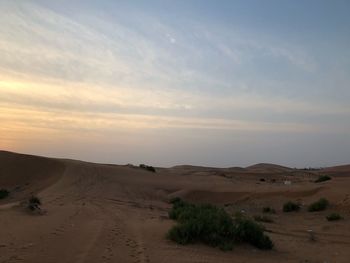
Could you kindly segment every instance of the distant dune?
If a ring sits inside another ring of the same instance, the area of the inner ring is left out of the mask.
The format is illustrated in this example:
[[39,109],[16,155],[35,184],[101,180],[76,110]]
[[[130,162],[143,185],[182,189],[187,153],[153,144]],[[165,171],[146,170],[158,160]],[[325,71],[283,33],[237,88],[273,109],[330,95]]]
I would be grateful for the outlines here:
[[326,174],[330,174],[336,176],[348,176],[350,173],[350,165],[342,165],[340,166],[336,166],[332,167],[324,168],[322,172]]
[[[348,262],[350,255],[348,248],[350,244],[350,165],[326,168],[319,171],[304,171],[272,164],[257,164],[249,167],[215,168],[186,165],[169,168],[156,168],[156,174],[136,166],[122,165],[95,164],[80,161],[48,158],[5,152],[0,152],[0,189],[4,188],[10,191],[10,196],[0,201],[0,262],[92,262],[225,262]],[[199,244],[187,246],[179,246],[165,239],[167,231],[175,223],[167,218],[170,207],[168,200],[173,197],[179,197],[195,203],[211,203],[224,207],[231,214],[243,210],[249,216],[260,215],[263,207],[269,206],[276,210],[276,214],[269,215],[275,223],[264,223],[268,234],[275,244],[275,250],[267,252],[260,252],[249,246],[236,246],[232,252],[225,252]],[[36,195],[40,198],[47,213],[41,216],[31,214],[23,210],[20,204],[32,195]],[[322,197],[328,198],[331,205],[327,211],[313,213],[307,212],[307,205]],[[303,208],[299,213],[282,213],[282,204],[289,200],[301,203]],[[329,222],[324,218],[331,212],[341,213],[345,219],[337,222]],[[322,174],[332,175],[332,180],[320,183],[313,182]],[[313,231],[317,241],[311,242],[309,229]]]
[[261,164],[257,164],[250,166],[249,166],[245,168],[251,171],[259,171],[264,173],[269,172],[278,172],[276,173],[283,172],[289,172],[293,170],[292,168],[287,167],[274,164],[264,163],[259,163]]

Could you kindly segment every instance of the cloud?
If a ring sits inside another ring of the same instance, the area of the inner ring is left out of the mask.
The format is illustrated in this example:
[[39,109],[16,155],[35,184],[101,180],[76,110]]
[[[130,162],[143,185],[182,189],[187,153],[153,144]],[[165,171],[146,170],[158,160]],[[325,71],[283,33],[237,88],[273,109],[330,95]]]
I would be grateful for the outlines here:
[[[5,11],[0,20],[1,24],[0,31],[0,50],[2,57],[0,68],[27,74],[79,82],[110,84],[116,83],[130,86],[165,87],[184,89],[196,82],[198,86],[225,88],[226,82],[243,81],[237,74],[227,77],[220,73],[220,69],[224,70],[230,67],[236,68],[265,55],[282,58],[294,65],[306,70],[311,70],[316,68],[304,51],[280,42],[270,40],[266,37],[255,36],[251,33],[234,29],[197,26],[193,21],[186,21],[187,30],[183,31],[178,28],[183,25],[168,26],[166,22],[157,20],[147,15],[140,15],[137,19],[139,23],[127,25],[117,19],[109,21],[105,18],[94,15],[71,18],[31,3],[21,1],[21,3],[2,5]],[[161,36],[166,36],[167,42],[162,41]]]
[[[41,112],[47,121],[54,119],[59,127],[65,126],[52,116],[62,117],[69,112],[77,116],[67,121],[69,127],[90,127],[90,117],[98,118],[100,124],[117,129],[121,127],[156,128],[168,127],[181,128],[260,130],[271,130],[309,131],[310,127],[303,122],[293,120],[273,118],[276,114],[318,116],[324,114],[349,115],[350,109],[346,105],[308,99],[296,100],[282,94],[272,94],[279,89],[284,90],[299,83],[288,83],[255,74],[260,69],[253,66],[261,58],[279,58],[281,68],[285,62],[307,73],[314,72],[317,68],[316,63],[299,47],[242,29],[224,27],[220,28],[214,25],[199,26],[194,21],[186,21],[187,29],[182,31],[179,25],[171,25],[145,14],[138,17],[139,23],[128,25],[116,18],[111,20],[97,15],[83,15],[75,17],[69,17],[29,2],[7,3],[0,6],[5,10],[0,18],[0,77],[0,106],[11,113],[21,108],[23,115],[33,117],[28,113],[35,111],[39,117]],[[33,125],[38,121],[27,121],[27,125]],[[258,113],[265,112],[264,118]],[[248,72],[252,74],[245,75],[241,72]],[[12,118],[5,118],[9,123]]]
[[[317,122],[306,123],[283,118],[277,121],[271,118],[271,114],[277,114],[283,111],[297,113],[305,115],[307,111],[310,117],[317,116],[322,112],[330,115],[330,111],[324,108],[315,108],[311,105],[300,103],[296,105],[293,101],[283,100],[264,100],[258,97],[241,97],[217,98],[189,93],[178,92],[166,93],[155,93],[144,90],[132,91],[123,88],[115,89],[72,84],[68,87],[64,87],[58,84],[44,84],[38,85],[36,81],[32,82],[27,81],[21,82],[8,80],[0,82],[0,92],[1,96],[0,107],[2,111],[0,117],[3,127],[10,127],[14,130],[26,130],[32,128],[38,129],[63,130],[70,133],[85,132],[93,132],[103,134],[118,130],[173,129],[193,129],[226,130],[252,132],[290,132],[294,133],[307,132],[328,132],[328,127]],[[250,119],[244,114],[248,111],[258,112],[267,110],[269,118]],[[350,110],[346,112],[341,108],[333,108],[333,114],[339,115],[341,113],[348,115]],[[343,132],[343,129],[335,128],[331,132]]]

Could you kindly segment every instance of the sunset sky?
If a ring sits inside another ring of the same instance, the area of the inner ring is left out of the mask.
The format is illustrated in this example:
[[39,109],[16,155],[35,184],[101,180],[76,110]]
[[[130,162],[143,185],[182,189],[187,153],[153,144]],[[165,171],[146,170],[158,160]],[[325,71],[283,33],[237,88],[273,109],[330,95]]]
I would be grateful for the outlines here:
[[159,166],[171,166],[179,164],[190,164],[212,166],[242,166],[262,162],[276,163],[293,167],[322,166],[350,163],[350,1],[297,0],[234,1],[31,1],[0,0],[0,149],[33,154],[80,159],[98,162],[148,164]]

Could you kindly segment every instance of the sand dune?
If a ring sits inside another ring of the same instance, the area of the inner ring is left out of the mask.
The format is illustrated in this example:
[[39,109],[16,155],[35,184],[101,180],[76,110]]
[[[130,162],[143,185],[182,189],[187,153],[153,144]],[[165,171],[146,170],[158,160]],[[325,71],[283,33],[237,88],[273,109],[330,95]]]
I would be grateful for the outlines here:
[[16,154],[8,152],[0,152],[0,187],[11,190],[12,193],[9,200],[13,201],[22,199],[26,197],[31,193],[36,193],[51,185],[59,179],[63,172],[65,167],[63,162],[52,159],[27,155]]
[[341,165],[343,166],[338,166],[325,168],[321,171],[325,174],[329,174],[335,176],[348,176],[350,173],[350,165]]
[[250,166],[249,166],[245,169],[252,171],[260,172],[265,173],[270,172],[274,173],[285,172],[290,172],[294,169],[291,168],[278,165],[265,163],[259,163],[261,164],[257,164]]
[[[54,159],[4,152],[0,152],[0,187],[11,190],[10,197],[0,201],[0,262],[125,262],[309,262],[349,262],[350,252],[347,248],[350,244],[350,175],[348,166],[322,169],[322,173],[330,172],[334,176],[332,180],[317,184],[313,182],[318,177],[318,172],[303,171],[270,164],[261,164],[243,168],[217,168],[189,166],[178,166],[170,168],[158,168],[156,174],[133,166],[95,164],[71,160]],[[202,245],[179,246],[166,239],[165,234],[174,223],[166,217],[170,206],[168,200],[176,195],[193,202],[208,202],[224,206],[231,214],[244,209],[248,215],[260,214],[262,206],[271,206],[277,210],[277,214],[272,216],[275,223],[265,225],[275,245],[275,250],[266,252],[259,251],[249,246],[238,246],[231,252],[225,252]],[[299,213],[286,214],[281,211],[282,204],[289,200],[298,201],[305,205],[322,197],[326,197],[332,203],[327,212],[308,213],[305,208]],[[34,215],[27,212],[19,205],[20,201],[26,200],[32,193],[39,196],[47,213],[43,215]],[[344,220],[331,223],[325,220],[325,216],[333,210],[342,213]],[[317,240],[313,242],[309,240],[308,229],[313,229]],[[286,185],[283,181],[291,181],[291,185]]]

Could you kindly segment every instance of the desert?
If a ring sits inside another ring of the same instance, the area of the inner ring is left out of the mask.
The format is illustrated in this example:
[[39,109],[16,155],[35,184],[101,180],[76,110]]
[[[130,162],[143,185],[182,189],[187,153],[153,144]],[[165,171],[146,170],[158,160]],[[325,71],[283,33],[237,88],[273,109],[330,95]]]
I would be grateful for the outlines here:
[[0,263],[303,263],[350,263],[350,7],[348,0],[78,0],[0,0]]
[[[71,160],[40,157],[2,151],[0,155],[0,187],[9,190],[9,196],[1,200],[0,213],[0,262],[259,262],[348,262],[350,255],[348,248],[350,243],[349,224],[350,201],[349,197],[350,171],[349,166],[334,167],[317,170],[300,170],[269,164],[260,164],[244,168],[214,168],[190,166],[186,165],[169,168],[155,168],[156,172],[152,172],[137,166],[100,164]],[[231,215],[242,210],[250,217],[261,215],[263,207],[272,207],[276,212],[269,216],[273,222],[265,223],[266,233],[274,243],[274,248],[268,251],[260,250],[248,244],[234,246],[233,251],[224,251],[201,244],[179,245],[165,237],[174,222],[168,215],[172,205],[168,201],[175,196],[192,203],[207,203],[222,207]],[[24,208],[21,202],[25,201],[33,195],[41,199],[43,213],[36,213]],[[331,202],[327,210],[313,213],[307,211],[307,205],[323,197]],[[301,204],[301,211],[286,213],[281,209],[286,201],[294,201]],[[333,211],[342,215],[343,219],[333,222],[327,221],[325,217]],[[330,174],[332,179],[324,182],[314,183],[321,174]],[[313,231],[313,240],[309,237]]]

